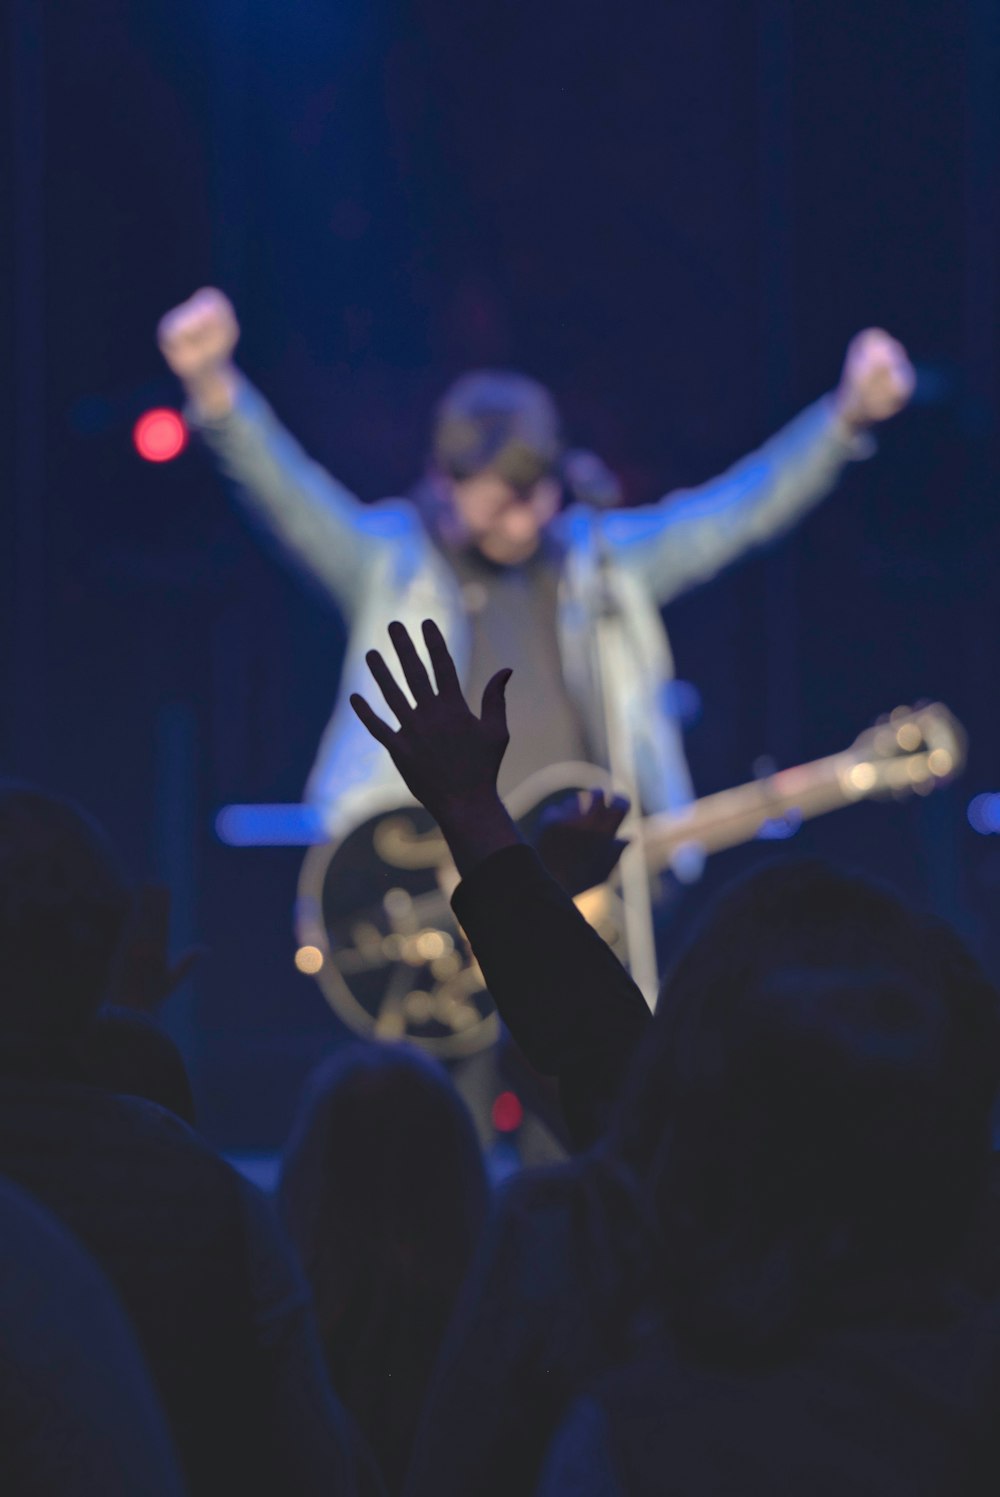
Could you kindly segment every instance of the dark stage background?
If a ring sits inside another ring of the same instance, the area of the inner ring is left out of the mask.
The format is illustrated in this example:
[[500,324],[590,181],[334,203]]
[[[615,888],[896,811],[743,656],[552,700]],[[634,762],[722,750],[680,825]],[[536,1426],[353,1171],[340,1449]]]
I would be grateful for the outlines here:
[[[974,834],[965,813],[973,794],[1000,789],[997,377],[1000,8],[991,0],[840,0],[834,5],[772,0],[547,0],[11,0],[6,23],[3,276],[5,319],[0,767],[78,796],[109,824],[136,873],[171,882],[178,942],[202,938],[212,953],[165,1017],[191,1059],[207,1131],[228,1147],[265,1148],[281,1138],[300,1077],[339,1031],[310,980],[293,971],[290,918],[299,854],[225,849],[212,836],[213,813],[223,802],[297,799],[335,691],[344,633],[334,613],[249,532],[197,450],[161,467],[141,462],[130,444],[131,423],[147,405],[178,402],[153,344],[158,315],[202,284],[223,285],[243,315],[242,362],[311,451],[368,500],[406,487],[418,470],[430,404],[457,371],[482,362],[517,365],[553,384],[574,442],[595,447],[622,474],[631,503],[709,476],[834,382],[849,334],[873,322],[902,337],[922,371],[917,404],[880,437],[881,451],[789,539],[674,606],[669,617],[679,668],[703,699],[688,745],[699,791],[748,778],[761,755],[784,764],[841,748],[873,717],[902,701],[941,696],[970,730],[970,763],[962,782],[927,802],[861,807],[805,829],[786,849],[822,852],[886,876],[961,924],[1000,977],[1000,840]],[[713,880],[740,866],[736,855],[719,859]]]

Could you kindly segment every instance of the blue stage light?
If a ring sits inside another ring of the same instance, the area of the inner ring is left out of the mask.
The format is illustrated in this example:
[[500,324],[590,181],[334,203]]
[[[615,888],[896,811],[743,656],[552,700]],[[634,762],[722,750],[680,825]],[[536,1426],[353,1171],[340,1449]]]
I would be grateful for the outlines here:
[[325,842],[330,839],[318,809],[314,806],[295,804],[235,804],[221,808],[215,819],[215,831],[220,843],[231,846],[306,846]]
[[802,824],[802,815],[796,810],[792,809],[783,816],[770,819],[764,822],[756,834],[758,840],[781,840],[789,838],[797,832]]
[[989,835],[1000,834],[1000,793],[981,793],[970,801],[967,812],[968,821],[972,828],[981,835]]

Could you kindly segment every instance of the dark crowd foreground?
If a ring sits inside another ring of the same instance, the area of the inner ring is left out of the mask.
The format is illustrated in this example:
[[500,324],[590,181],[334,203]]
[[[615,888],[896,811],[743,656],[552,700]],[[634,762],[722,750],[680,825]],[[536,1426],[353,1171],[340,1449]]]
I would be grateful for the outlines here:
[[[199,1138],[182,1058],[152,1020],[128,1009],[138,962],[133,896],[103,832],[80,810],[27,785],[0,786],[0,1066],[2,1489],[13,1493],[209,1493],[608,1494],[762,1492],[958,1494],[994,1491],[1000,1474],[1000,1243],[990,1126],[1000,1063],[997,994],[958,937],[882,888],[820,864],[782,863],[730,890],[691,937],[664,985],[656,1013],[509,819],[495,787],[507,740],[503,671],[487,683],[479,717],[467,707],[440,631],[425,624],[422,655],[404,627],[392,626],[398,672],[372,651],[368,663],[399,730],[355,695],[355,712],[441,827],[461,878],[453,903],[512,1037],[534,1068],[555,1079],[576,1156],[565,1166],[517,1178],[490,1203],[472,1124],[444,1072],[409,1048],[358,1046],[333,1058],[309,1083],[289,1146],[275,1210]],[[621,811],[590,817],[592,843],[613,842]]]

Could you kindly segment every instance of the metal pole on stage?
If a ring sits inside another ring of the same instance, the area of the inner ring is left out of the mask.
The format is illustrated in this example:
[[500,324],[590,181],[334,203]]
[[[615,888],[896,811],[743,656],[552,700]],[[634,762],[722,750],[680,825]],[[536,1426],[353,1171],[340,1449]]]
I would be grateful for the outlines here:
[[45,290],[44,183],[45,117],[43,5],[40,0],[13,0],[9,8],[10,64],[9,91],[12,152],[13,213],[12,217],[13,413],[11,502],[12,510],[12,658],[10,664],[11,756],[18,768],[36,777],[44,773],[40,766],[47,740],[48,644],[48,597],[46,555]]
[[659,984],[650,880],[641,831],[641,809],[631,728],[615,705],[616,699],[607,684],[623,671],[628,644],[624,637],[621,610],[611,587],[606,553],[599,542],[598,564],[602,585],[601,607],[596,630],[596,654],[609,770],[615,790],[626,793],[632,806],[621,830],[629,840],[619,864],[629,971],[652,1011],[656,1006]]

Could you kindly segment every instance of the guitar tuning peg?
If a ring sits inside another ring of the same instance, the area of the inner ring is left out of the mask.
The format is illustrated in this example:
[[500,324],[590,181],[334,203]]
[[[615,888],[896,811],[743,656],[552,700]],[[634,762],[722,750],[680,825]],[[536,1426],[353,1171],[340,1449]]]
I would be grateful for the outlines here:
[[895,737],[900,749],[906,752],[915,752],[924,744],[924,736],[919,726],[911,720],[901,722],[895,733]]

